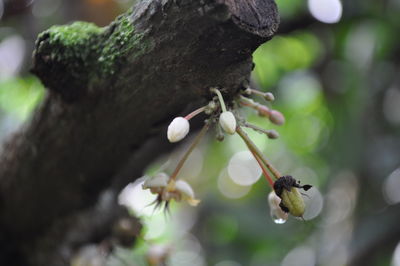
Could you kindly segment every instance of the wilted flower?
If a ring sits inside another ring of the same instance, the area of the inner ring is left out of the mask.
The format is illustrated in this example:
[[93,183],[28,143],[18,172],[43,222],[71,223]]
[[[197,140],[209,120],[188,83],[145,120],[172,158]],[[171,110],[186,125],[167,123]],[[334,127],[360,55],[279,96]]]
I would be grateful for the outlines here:
[[236,120],[232,112],[228,111],[224,111],[226,112],[222,112],[219,119],[219,122],[224,131],[229,134],[233,135],[236,131]]
[[190,127],[188,120],[182,117],[175,117],[168,127],[167,135],[168,139],[171,143],[177,142],[181,140],[188,134]]
[[301,186],[292,176],[282,176],[276,180],[273,187],[276,194],[281,200],[279,206],[284,212],[288,212],[294,216],[298,217],[302,217],[305,211],[305,204],[301,194],[297,188],[302,188],[306,191],[311,188],[311,185],[305,185]]
[[175,181],[170,179],[168,175],[164,173],[159,173],[153,177],[152,177],[145,181],[143,185],[143,189],[149,189],[154,194],[158,194],[156,201],[156,206],[158,206],[164,202],[166,207],[168,207],[168,202],[172,199],[176,200],[177,202],[184,201],[195,207],[201,200],[196,199],[192,188],[187,182],[183,180],[179,180]]
[[279,220],[283,223],[284,222],[288,219],[288,213],[283,211],[280,206],[281,200],[275,193],[274,191],[273,191],[269,193],[268,198],[269,205],[270,209],[271,216],[272,216],[274,220]]

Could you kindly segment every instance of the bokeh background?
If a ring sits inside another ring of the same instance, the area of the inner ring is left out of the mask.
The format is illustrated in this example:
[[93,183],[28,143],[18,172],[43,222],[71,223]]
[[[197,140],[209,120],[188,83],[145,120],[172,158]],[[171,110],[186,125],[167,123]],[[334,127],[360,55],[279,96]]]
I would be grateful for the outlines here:
[[[140,217],[144,225],[142,235],[131,249],[117,248],[111,256],[88,256],[88,248],[77,254],[71,265],[147,265],[147,260],[164,261],[169,265],[261,266],[268,265],[385,265],[400,266],[400,93],[400,0],[357,0],[340,2],[336,0],[277,0],[281,16],[281,25],[278,34],[254,53],[253,87],[274,93],[277,100],[271,104],[263,102],[285,114],[286,124],[278,128],[249,110],[242,110],[249,121],[260,126],[277,130],[280,134],[279,140],[269,140],[262,135],[248,131],[251,138],[281,172],[292,175],[304,183],[312,183],[314,187],[305,198],[308,206],[304,221],[291,218],[284,224],[276,224],[270,215],[267,197],[270,189],[246,151],[245,146],[237,136],[228,137],[222,142],[217,142],[211,134],[192,154],[180,175],[194,187],[196,195],[203,202],[196,208],[173,203],[170,217],[145,205],[153,200],[152,195],[141,189],[142,178],[128,186],[121,192],[120,203],[128,206],[134,215]],[[32,64],[31,56],[37,34],[55,24],[64,24],[77,20],[89,21],[101,26],[106,25],[135,2],[131,0],[0,0],[0,142],[26,122],[43,98],[45,92],[39,80],[28,72]],[[175,151],[157,160],[144,173],[150,176],[161,169],[171,172],[190,139]]]

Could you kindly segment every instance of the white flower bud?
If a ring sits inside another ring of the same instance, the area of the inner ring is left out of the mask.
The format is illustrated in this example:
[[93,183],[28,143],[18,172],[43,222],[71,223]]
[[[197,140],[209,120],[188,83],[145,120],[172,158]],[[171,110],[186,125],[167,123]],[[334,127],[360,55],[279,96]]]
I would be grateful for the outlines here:
[[233,135],[236,131],[236,120],[232,112],[228,111],[221,113],[219,120],[219,122],[224,131],[229,134]]
[[171,143],[177,142],[181,140],[188,134],[190,126],[188,120],[182,117],[175,117],[168,127],[167,135],[168,139]]
[[178,180],[175,184],[175,190],[181,195],[183,200],[186,200],[190,205],[195,206],[200,202],[199,200],[195,199],[195,196],[192,188],[187,182],[182,180]]

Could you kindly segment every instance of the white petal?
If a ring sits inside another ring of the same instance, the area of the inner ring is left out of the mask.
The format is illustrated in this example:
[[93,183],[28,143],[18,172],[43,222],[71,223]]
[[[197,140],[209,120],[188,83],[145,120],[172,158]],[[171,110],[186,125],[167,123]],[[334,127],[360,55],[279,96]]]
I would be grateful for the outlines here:
[[166,173],[159,173],[155,175],[155,176],[147,178],[144,183],[143,185],[143,189],[152,188],[162,188],[166,187],[168,183],[169,177]]
[[281,200],[276,194],[274,191],[271,191],[268,196],[268,200],[270,208],[273,209],[279,208],[280,209],[279,205],[281,201]]
[[233,135],[236,131],[236,120],[232,112],[227,111],[220,114],[219,122],[224,131],[229,134]]
[[193,190],[189,184],[185,181],[181,180],[177,180],[175,186],[176,191],[180,193],[183,199],[187,201],[190,205],[195,206],[201,201],[196,199],[195,200],[195,196]]
[[188,120],[182,117],[176,117],[170,124],[168,127],[167,136],[169,141],[173,143],[173,142],[177,142],[181,140],[188,134],[190,127]]

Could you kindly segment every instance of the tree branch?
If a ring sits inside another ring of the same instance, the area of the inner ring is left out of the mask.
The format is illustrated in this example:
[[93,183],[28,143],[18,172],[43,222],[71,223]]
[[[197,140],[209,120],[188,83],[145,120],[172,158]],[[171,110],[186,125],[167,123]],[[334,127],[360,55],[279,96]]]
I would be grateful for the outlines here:
[[[140,2],[135,8],[119,17],[107,28],[100,28],[88,23],[79,22],[66,26],[55,26],[40,35],[37,41],[32,72],[38,76],[49,91],[47,98],[28,124],[6,144],[0,162],[0,227],[0,262],[15,262],[17,253],[23,265],[50,265],[48,258],[55,254],[44,254],[40,260],[33,259],[32,252],[41,251],[40,246],[33,247],[45,236],[53,235],[55,239],[63,237],[53,233],[55,224],[60,233],[74,227],[59,222],[82,210],[92,208],[98,199],[99,194],[114,183],[121,168],[135,152],[140,159],[141,148],[144,142],[157,135],[173,117],[183,110],[186,105],[202,101],[210,96],[208,87],[222,86],[226,94],[234,94],[248,79],[253,66],[250,54],[261,44],[271,38],[279,22],[274,0],[253,0],[245,2],[237,0],[155,0]],[[135,167],[138,173],[152,159],[154,155]],[[165,145],[168,150],[173,146]]]

